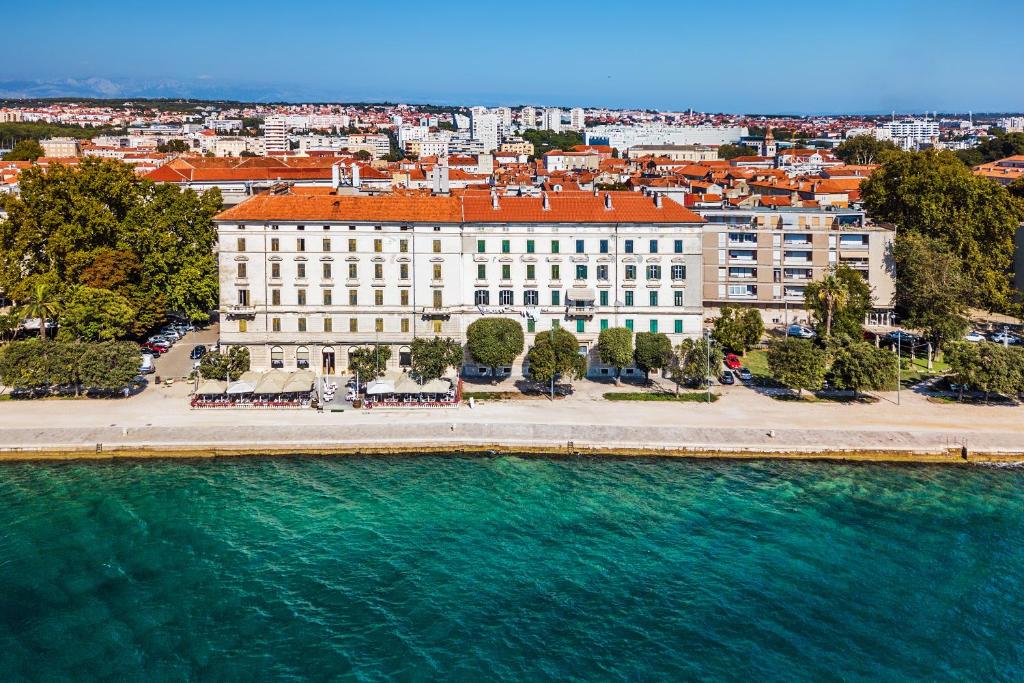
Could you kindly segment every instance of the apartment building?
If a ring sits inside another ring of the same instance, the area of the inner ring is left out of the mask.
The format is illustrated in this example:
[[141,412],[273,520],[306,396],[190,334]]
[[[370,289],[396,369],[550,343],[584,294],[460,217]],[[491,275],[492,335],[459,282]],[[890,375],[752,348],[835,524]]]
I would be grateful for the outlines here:
[[81,141],[77,139],[69,137],[57,137],[41,140],[40,143],[45,157],[66,158],[81,156]]
[[[554,193],[525,198],[478,192],[457,196],[416,196],[260,195],[218,215],[222,344],[249,348],[254,369],[309,367],[328,374],[345,372],[351,348],[368,344],[388,345],[392,350],[391,369],[408,367],[410,342],[418,335],[445,335],[465,341],[466,327],[482,316],[504,316],[522,323],[529,347],[535,335],[562,326],[577,335],[593,375],[609,374],[596,358],[595,345],[600,330],[617,326],[667,333],[674,343],[702,331],[701,217],[673,202],[636,193]],[[487,371],[470,363],[464,369],[469,375]],[[504,372],[522,372],[522,358]]]
[[268,116],[264,122],[264,148],[267,153],[286,151],[289,149],[289,145],[287,136],[289,128],[287,116]]
[[724,304],[754,306],[761,310],[767,324],[782,324],[808,320],[808,314],[804,307],[804,295],[807,284],[822,277],[829,268],[844,264],[854,268],[866,278],[872,288],[875,307],[866,323],[870,325],[887,325],[891,323],[893,297],[895,289],[890,256],[894,233],[891,227],[869,223],[862,211],[833,208],[737,208],[698,209],[698,213],[705,219],[703,242],[704,306],[712,316]]
[[496,150],[501,140],[501,126],[498,114],[491,113],[486,110],[478,111],[474,108],[471,117],[471,138],[482,143],[484,152],[492,152]]

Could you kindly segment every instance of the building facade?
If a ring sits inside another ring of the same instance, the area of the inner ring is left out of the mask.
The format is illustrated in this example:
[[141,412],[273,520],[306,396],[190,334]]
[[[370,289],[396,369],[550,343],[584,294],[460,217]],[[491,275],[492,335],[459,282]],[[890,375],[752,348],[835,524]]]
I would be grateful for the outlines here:
[[288,124],[287,117],[281,116],[268,116],[264,122],[264,148],[267,153],[276,152],[287,151],[289,147],[287,134],[289,129]]
[[[459,196],[411,196],[261,195],[218,215],[222,345],[248,347],[254,369],[309,367],[325,374],[344,374],[351,349],[372,343],[391,347],[390,369],[408,367],[410,342],[417,336],[443,335],[465,341],[467,326],[484,316],[503,316],[522,323],[529,348],[534,336],[560,326],[576,334],[593,375],[609,374],[596,358],[596,341],[601,329],[620,326],[667,333],[674,343],[702,332],[701,217],[673,202],[636,193],[560,193],[531,197],[508,197],[482,192]],[[466,374],[487,372],[467,360]],[[521,373],[522,357],[504,372]]]

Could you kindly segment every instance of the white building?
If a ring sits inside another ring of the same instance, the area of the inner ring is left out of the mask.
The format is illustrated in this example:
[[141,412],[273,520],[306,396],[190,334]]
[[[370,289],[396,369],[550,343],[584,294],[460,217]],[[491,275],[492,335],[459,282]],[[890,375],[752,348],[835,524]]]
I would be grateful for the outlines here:
[[562,113],[560,109],[556,108],[547,108],[543,114],[543,119],[542,128],[556,132],[561,132],[562,126]]
[[[481,192],[457,196],[420,196],[259,195],[218,215],[221,331],[221,344],[249,348],[253,369],[310,367],[326,374],[344,374],[352,348],[369,344],[389,345],[393,351],[389,368],[408,367],[410,342],[417,336],[444,335],[464,341],[468,325],[483,316],[501,316],[522,322],[529,347],[534,336],[561,325],[576,335],[594,376],[610,372],[595,357],[597,334],[609,326],[668,333],[673,343],[702,332],[702,219],[675,202],[636,193],[560,193],[518,198]],[[522,373],[522,357],[505,372]],[[481,369],[469,362],[465,372],[476,375]]]
[[1024,131],[1024,116],[1013,116],[999,119],[997,122],[998,126],[1009,132],[1007,133],[1015,132],[1019,133]]
[[513,120],[511,107],[499,107],[494,110],[494,113],[498,116],[499,122],[503,129],[504,134],[508,134],[511,130]]
[[265,119],[264,124],[264,148],[267,153],[285,151],[289,150],[288,135],[289,128],[286,117],[280,116],[270,116]]
[[906,119],[897,121],[886,122],[882,127],[889,131],[892,141],[898,146],[905,150],[917,150],[925,146],[933,146],[939,141],[940,126],[938,121],[928,120]]
[[537,124],[537,112],[535,108],[531,106],[526,106],[521,109],[520,116],[520,126],[525,129],[535,128]]
[[572,129],[581,131],[585,129],[585,114],[582,108],[577,107],[571,109],[569,113],[570,117],[570,126]]
[[490,152],[497,149],[501,139],[500,132],[500,121],[498,115],[484,110],[481,112],[474,108],[471,117],[471,138],[483,144],[483,151]]
[[608,145],[622,152],[637,145],[718,145],[736,143],[743,137],[747,136],[749,132],[746,127],[682,126],[671,126],[660,124],[643,124],[634,126],[618,125],[605,125],[593,127],[585,130],[585,143],[589,145]]

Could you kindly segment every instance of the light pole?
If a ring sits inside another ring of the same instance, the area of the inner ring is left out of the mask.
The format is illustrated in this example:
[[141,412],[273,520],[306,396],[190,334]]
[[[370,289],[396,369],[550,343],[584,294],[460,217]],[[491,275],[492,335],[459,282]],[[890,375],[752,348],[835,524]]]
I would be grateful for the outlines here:
[[[554,360],[555,356],[554,339],[554,323],[549,332],[549,344],[551,348],[552,355]],[[553,403],[554,399],[554,385],[555,373],[553,367],[550,383],[550,399]]]
[[896,360],[897,364],[897,375],[898,379],[897,384],[897,405],[900,405],[901,401],[901,349],[902,333],[898,333],[897,340],[897,356]]
[[705,380],[707,387],[707,402],[711,403],[711,392],[710,369],[710,349],[711,339],[709,330],[704,330],[704,337],[706,349],[706,375]]

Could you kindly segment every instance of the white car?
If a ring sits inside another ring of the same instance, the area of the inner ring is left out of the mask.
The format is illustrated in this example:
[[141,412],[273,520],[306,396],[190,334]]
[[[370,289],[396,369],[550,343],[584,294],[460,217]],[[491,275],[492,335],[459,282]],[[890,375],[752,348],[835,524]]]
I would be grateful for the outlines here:
[[990,338],[992,342],[999,344],[1016,345],[1021,343],[1021,338],[1009,332],[1005,331],[993,334]]
[[981,331],[974,330],[964,335],[964,340],[970,342],[980,342],[985,341],[986,337]]

